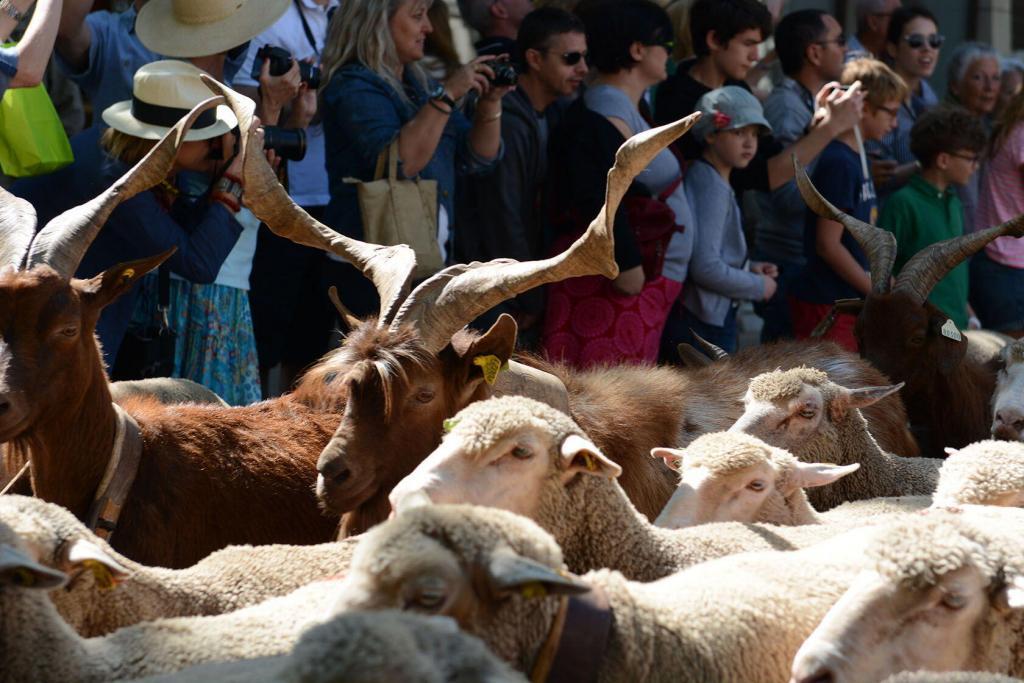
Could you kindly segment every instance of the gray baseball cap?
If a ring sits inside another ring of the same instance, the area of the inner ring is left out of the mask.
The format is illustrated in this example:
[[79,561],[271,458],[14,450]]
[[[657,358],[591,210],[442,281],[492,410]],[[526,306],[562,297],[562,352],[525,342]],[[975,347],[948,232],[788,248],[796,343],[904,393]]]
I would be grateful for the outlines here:
[[725,86],[706,93],[697,103],[697,110],[703,113],[701,118],[694,126],[693,131],[698,140],[703,141],[704,137],[711,132],[741,128],[750,125],[758,125],[763,128],[762,133],[770,133],[773,129],[764,116],[761,104],[750,92],[740,86]]

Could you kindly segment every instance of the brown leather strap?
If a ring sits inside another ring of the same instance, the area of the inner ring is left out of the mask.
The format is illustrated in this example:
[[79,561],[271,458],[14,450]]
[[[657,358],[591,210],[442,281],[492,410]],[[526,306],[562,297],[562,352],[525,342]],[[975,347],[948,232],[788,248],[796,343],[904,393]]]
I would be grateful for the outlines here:
[[548,680],[548,676],[562,636],[567,614],[568,602],[568,596],[563,595],[560,599],[560,604],[547,637],[539,652],[531,673],[530,683],[544,683]]
[[142,442],[141,433],[137,422],[116,403],[112,405],[115,411],[116,431],[114,443],[108,464],[91,506],[87,522],[88,527],[104,540],[111,542],[122,508],[137,474],[142,452]]
[[604,654],[607,649],[612,627],[612,615],[606,595],[600,587],[593,585],[591,591],[580,595],[574,595],[569,598],[562,635],[547,678],[548,683],[596,683]]

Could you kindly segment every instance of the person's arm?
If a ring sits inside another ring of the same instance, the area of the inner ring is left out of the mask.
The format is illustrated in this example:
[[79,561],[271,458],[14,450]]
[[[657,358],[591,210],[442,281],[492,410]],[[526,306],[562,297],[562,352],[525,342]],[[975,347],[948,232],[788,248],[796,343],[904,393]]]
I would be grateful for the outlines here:
[[863,104],[863,94],[857,81],[846,90],[833,89],[823,100],[825,104],[826,112],[824,119],[804,136],[767,161],[769,190],[775,190],[794,177],[793,154],[804,167],[815,159],[832,139],[850,129],[860,121]]
[[94,0],[64,0],[56,41],[56,52],[75,73],[85,71],[88,65],[92,36],[91,29],[86,18],[92,7]]
[[866,296],[871,290],[871,283],[869,275],[861,266],[841,241],[845,229],[840,223],[819,216],[817,219],[815,244],[817,253],[828,266],[844,281]]
[[17,72],[10,82],[10,87],[32,87],[41,82],[51,55],[61,15],[61,0],[38,0],[35,11],[23,36],[14,50],[17,55],[18,67]]

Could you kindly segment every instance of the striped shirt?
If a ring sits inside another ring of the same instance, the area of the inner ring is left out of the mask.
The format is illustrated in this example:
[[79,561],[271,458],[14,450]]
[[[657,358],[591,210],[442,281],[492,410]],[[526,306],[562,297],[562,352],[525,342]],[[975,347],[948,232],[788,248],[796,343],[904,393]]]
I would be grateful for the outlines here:
[[[998,225],[1024,213],[1024,123],[1018,123],[989,162],[979,196],[975,227],[980,230]],[[1000,237],[986,245],[986,253],[992,260],[1010,267],[1024,269],[1024,239],[1009,237]]]

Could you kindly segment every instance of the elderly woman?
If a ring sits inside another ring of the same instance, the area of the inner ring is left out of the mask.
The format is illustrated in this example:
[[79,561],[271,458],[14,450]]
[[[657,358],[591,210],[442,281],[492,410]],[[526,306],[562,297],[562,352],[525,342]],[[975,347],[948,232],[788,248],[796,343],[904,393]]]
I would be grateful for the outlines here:
[[[983,43],[969,42],[960,45],[953,51],[948,70],[948,84],[949,98],[980,119],[985,126],[986,133],[991,130],[991,116],[997,104],[1000,90],[1000,56],[994,49]],[[966,185],[958,187],[958,194],[963,206],[965,232],[973,232],[981,177],[984,171],[984,158]]]
[[[331,24],[323,57],[324,85],[322,94],[330,200],[325,213],[327,223],[340,232],[358,238],[364,237],[356,186],[345,179],[373,180],[378,158],[397,137],[400,177],[437,180],[438,193],[438,242],[444,250],[453,216],[453,199],[456,174],[485,172],[497,161],[501,148],[501,98],[510,88],[489,86],[494,74],[486,62],[494,57],[482,57],[453,71],[442,84],[428,78],[419,62],[424,56],[424,42],[433,29],[427,13],[433,0],[362,0],[344,3]],[[341,287],[348,307],[357,315],[368,315],[377,309],[377,296],[372,286],[354,267],[347,267]],[[472,90],[480,94],[472,122],[457,109],[457,102]]]

